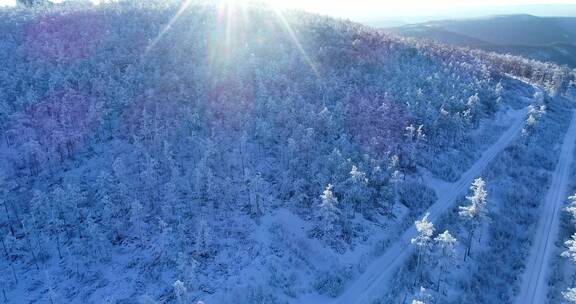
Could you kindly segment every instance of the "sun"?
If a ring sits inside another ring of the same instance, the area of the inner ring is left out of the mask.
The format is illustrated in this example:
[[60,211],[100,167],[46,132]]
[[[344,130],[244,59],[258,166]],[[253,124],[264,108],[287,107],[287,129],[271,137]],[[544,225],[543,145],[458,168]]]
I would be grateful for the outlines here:
[[287,35],[293,45],[298,51],[304,60],[317,77],[320,77],[316,66],[308,54],[305,48],[289,22],[284,15],[284,9],[291,7],[284,5],[287,1],[279,0],[219,0],[215,1],[211,0],[182,0],[180,7],[176,13],[169,21],[156,37],[149,44],[145,52],[145,57],[171,28],[184,11],[194,6],[208,4],[208,7],[216,9],[216,23],[225,30],[209,34],[214,37],[208,37],[211,42],[209,49],[209,67],[215,66],[217,62],[225,61],[233,55],[239,43],[242,43],[244,37],[251,34],[246,31],[247,25],[250,21],[248,11],[252,7],[263,7],[273,11],[276,20],[284,30],[282,34]]

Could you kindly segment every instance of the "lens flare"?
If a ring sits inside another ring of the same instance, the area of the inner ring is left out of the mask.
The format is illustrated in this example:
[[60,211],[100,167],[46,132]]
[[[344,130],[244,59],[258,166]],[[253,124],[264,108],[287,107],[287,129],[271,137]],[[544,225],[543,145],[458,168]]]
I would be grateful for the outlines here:
[[160,32],[150,43],[146,49],[144,56],[145,55],[146,56],[152,48],[154,48],[156,45],[162,38],[170,29],[172,26],[178,19],[185,10],[191,5],[193,1],[191,0],[184,0],[176,14],[171,19],[167,24]]
[[303,46],[290,24],[284,16],[282,10],[278,9],[275,9],[275,13],[278,19],[281,23],[284,29],[293,43],[297,48],[305,62],[307,63],[317,77],[320,78],[318,70]]
[[183,0],[177,12],[162,29],[158,35],[150,42],[145,51],[144,56],[148,54],[171,29],[174,24],[187,9],[193,6],[205,6],[216,10],[216,22],[213,33],[208,33],[209,48],[208,63],[209,71],[219,62],[225,62],[231,58],[235,49],[242,46],[247,40],[250,18],[248,12],[250,7],[256,6],[265,7],[273,11],[276,20],[300,54],[303,60],[310,68],[315,75],[319,78],[319,72],[317,67],[305,49],[297,34],[284,14],[284,2],[276,0],[257,1],[251,0],[223,0],[217,1],[187,0]]

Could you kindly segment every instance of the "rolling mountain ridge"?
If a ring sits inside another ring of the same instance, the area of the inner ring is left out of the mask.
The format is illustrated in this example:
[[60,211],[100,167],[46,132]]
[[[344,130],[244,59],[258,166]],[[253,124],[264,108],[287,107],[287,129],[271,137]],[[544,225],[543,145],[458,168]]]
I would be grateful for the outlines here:
[[459,46],[483,49],[484,50],[519,55],[538,60],[555,62],[568,65],[572,67],[576,66],[576,18],[568,17],[538,17],[530,15],[505,15],[471,19],[435,21],[385,29],[388,32],[407,37],[429,39],[439,42]]

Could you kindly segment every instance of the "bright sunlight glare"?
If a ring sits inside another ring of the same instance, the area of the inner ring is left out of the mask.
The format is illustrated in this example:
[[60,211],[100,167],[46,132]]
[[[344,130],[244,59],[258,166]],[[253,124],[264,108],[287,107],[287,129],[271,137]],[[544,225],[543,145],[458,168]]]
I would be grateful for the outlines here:
[[[543,0],[405,0],[401,1],[391,0],[259,0],[271,6],[284,9],[301,9],[307,11],[323,14],[354,19],[359,18],[379,16],[389,17],[396,16],[447,14],[447,12],[458,10],[505,7],[541,4],[576,4],[576,0],[555,0],[551,1]],[[16,4],[16,0],[0,0],[0,6],[12,6]],[[221,0],[227,2],[245,2],[248,0]],[[65,0],[50,0],[53,2],[60,2]],[[97,3],[100,0],[90,0]]]
[[[245,23],[250,22],[247,17],[246,13],[249,3],[255,2],[251,0],[218,0],[216,6],[219,24],[224,24],[226,28],[224,40],[217,43],[213,46],[210,58],[211,66],[217,58],[225,58],[234,47],[234,43],[243,36],[247,34],[241,31],[245,27]],[[276,17],[286,33],[312,71],[319,77],[317,69],[312,61],[289,23],[285,18],[282,12],[282,8],[289,8],[281,5],[282,1],[273,0],[259,1],[259,3],[263,2],[275,10]],[[155,46],[170,29],[180,16],[188,7],[206,2],[206,1],[183,0],[177,13],[171,19],[155,39],[153,39],[146,50],[146,54]],[[214,39],[218,41],[221,39]]]

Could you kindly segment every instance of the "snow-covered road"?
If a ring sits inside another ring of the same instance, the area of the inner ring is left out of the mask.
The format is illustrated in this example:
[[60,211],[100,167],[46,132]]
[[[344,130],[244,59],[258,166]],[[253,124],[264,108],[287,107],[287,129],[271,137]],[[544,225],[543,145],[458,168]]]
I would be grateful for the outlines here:
[[[347,287],[342,295],[335,299],[335,303],[341,304],[364,303],[369,303],[385,292],[387,283],[398,268],[405,262],[412,252],[413,248],[410,243],[411,239],[416,236],[416,231],[413,225],[412,227],[403,232],[400,239],[390,246],[385,253],[370,264],[365,272]],[[460,179],[449,187],[449,190],[443,193],[438,193],[439,197],[437,201],[426,211],[430,214],[429,219],[433,222],[439,218],[443,213],[451,208],[458,197],[464,193],[469,187],[472,181],[479,176],[489,163],[502,151],[506,148],[509,144],[521,131],[527,111],[523,110],[517,112],[512,125],[490,148],[486,150],[478,160],[462,175]]]
[[573,159],[574,149],[576,145],[576,110],[572,116],[571,122],[568,130],[565,136],[557,165],[543,205],[540,210],[541,215],[538,224],[534,241],[523,277],[519,295],[517,296],[516,303],[521,304],[542,304],[546,302],[547,289],[547,280],[549,271],[550,261],[553,253],[554,243],[558,234],[560,213],[564,202],[567,196],[568,179],[570,178],[570,170]]

